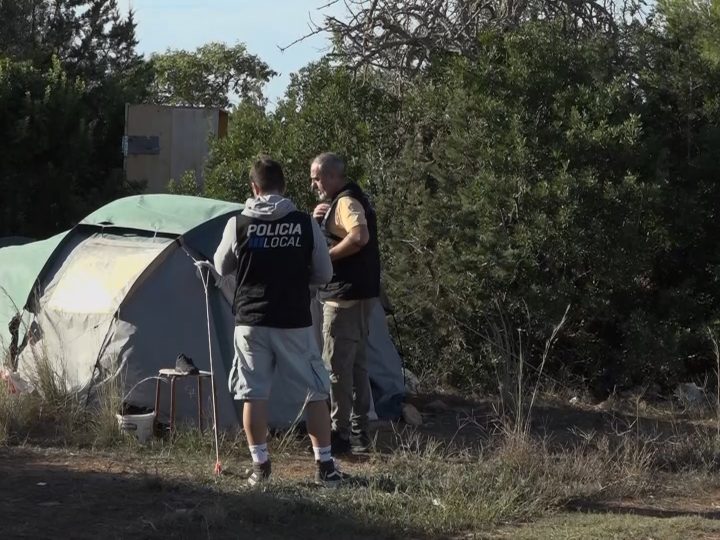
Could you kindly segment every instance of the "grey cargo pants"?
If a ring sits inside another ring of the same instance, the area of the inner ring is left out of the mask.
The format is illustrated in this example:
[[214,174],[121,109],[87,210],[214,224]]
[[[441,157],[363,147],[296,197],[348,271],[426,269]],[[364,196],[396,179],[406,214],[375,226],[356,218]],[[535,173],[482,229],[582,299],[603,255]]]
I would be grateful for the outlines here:
[[366,354],[369,316],[373,300],[360,300],[350,307],[337,307],[327,304],[323,304],[323,359],[330,374],[331,390],[331,411],[332,427],[342,438],[350,438],[351,428],[367,431],[371,392],[368,375]]

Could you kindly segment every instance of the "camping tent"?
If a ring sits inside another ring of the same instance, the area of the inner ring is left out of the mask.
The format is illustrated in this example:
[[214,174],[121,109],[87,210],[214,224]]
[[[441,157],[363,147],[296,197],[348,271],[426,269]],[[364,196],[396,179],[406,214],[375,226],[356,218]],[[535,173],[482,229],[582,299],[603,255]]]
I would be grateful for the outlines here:
[[15,236],[9,236],[5,237],[0,237],[0,248],[12,246],[21,245],[29,243],[33,241],[33,239],[27,237]]
[[[227,427],[238,426],[239,417],[226,383],[233,356],[232,281],[211,278],[209,296],[211,331],[208,337],[204,288],[194,260],[211,260],[228,218],[242,211],[242,205],[202,198],[173,195],[146,195],[119,199],[94,212],[69,231],[43,241],[0,249],[0,345],[11,342],[8,323],[19,311],[22,317],[20,341],[28,341],[16,360],[19,373],[30,373],[38,357],[46,357],[73,387],[87,393],[110,380],[122,379],[127,404],[153,408],[155,391],[154,377],[160,368],[173,367],[177,355],[181,352],[191,357],[199,368],[209,370],[208,339],[212,340],[220,425]],[[369,366],[374,401],[379,416],[397,416],[404,390],[400,360],[390,338],[380,302],[372,313]],[[270,403],[271,423],[278,426],[290,424],[302,408],[304,394],[280,373]],[[186,381],[178,384],[177,415],[179,419],[196,416],[194,386]],[[167,416],[168,399],[161,404],[160,416]],[[315,315],[314,324],[322,324]]]

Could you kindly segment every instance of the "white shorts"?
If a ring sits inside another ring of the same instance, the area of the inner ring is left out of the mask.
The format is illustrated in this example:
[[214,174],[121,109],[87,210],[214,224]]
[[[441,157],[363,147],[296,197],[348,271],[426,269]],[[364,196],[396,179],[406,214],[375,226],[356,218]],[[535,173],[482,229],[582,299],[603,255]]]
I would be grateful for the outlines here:
[[312,327],[288,329],[253,326],[236,326],[234,333],[234,345],[235,355],[229,377],[229,389],[235,400],[268,400],[272,385],[279,387],[275,390],[294,397],[301,401],[321,401],[329,398],[330,386],[329,374],[324,365],[314,332]]

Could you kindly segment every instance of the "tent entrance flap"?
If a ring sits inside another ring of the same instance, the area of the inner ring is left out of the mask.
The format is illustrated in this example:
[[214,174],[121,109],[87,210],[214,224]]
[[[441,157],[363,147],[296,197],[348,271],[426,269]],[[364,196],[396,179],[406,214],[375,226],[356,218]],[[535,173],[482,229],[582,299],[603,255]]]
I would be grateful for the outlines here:
[[112,325],[115,314],[129,290],[148,267],[172,240],[161,238],[122,237],[93,235],[76,243],[69,243],[65,248],[61,248],[61,254],[51,271],[52,278],[41,296],[34,320],[42,337],[21,353],[18,364],[20,371],[31,373],[38,358],[47,358],[57,373],[62,373],[72,387],[83,388],[91,379],[100,350]]
[[111,314],[116,311],[127,291],[137,278],[167,245],[169,241],[164,239],[156,239],[148,242],[128,241],[123,239],[101,238],[91,238],[76,249],[67,262],[47,301],[46,308],[67,313],[80,313]]

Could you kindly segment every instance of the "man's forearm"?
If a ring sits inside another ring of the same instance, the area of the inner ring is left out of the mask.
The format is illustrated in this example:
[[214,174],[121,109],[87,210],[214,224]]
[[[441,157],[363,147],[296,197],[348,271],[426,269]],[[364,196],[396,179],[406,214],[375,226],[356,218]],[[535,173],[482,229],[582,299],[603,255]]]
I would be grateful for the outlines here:
[[341,241],[330,249],[329,252],[331,260],[334,261],[350,256],[360,251],[363,246],[359,244],[355,238],[350,235],[348,235]]

